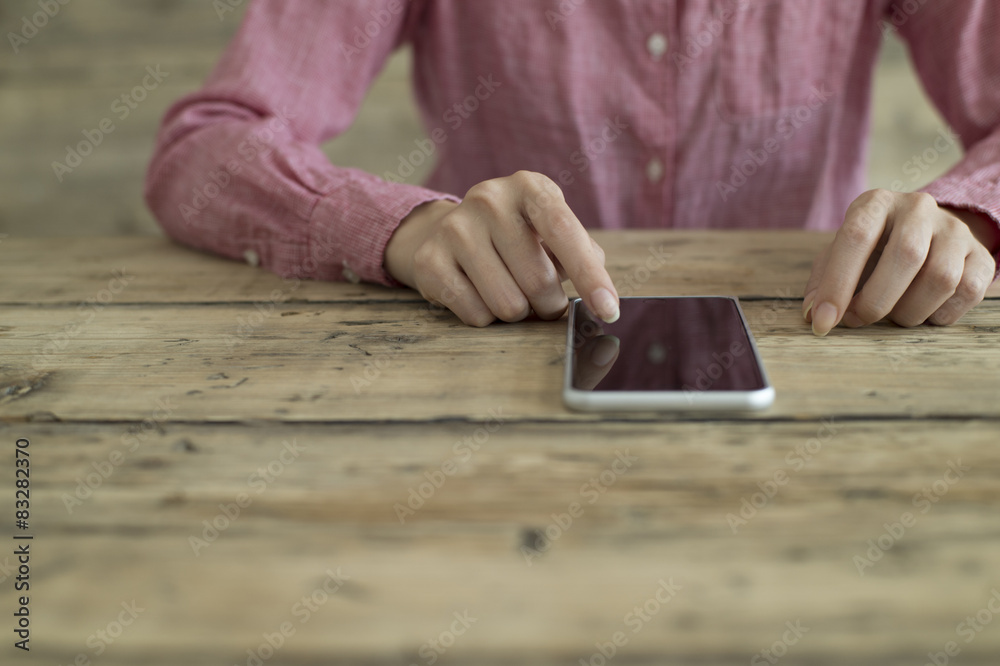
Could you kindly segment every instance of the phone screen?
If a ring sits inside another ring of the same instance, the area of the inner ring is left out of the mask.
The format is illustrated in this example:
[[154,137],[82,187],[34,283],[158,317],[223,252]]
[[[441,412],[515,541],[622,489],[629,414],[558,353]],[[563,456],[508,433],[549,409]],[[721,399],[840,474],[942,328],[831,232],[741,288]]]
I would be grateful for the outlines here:
[[681,297],[677,298],[622,298],[620,306],[621,316],[614,324],[607,324],[591,313],[581,301],[576,301],[574,314],[572,388],[587,391],[652,391],[661,392],[754,391],[766,388],[767,384],[736,302],[727,297]]

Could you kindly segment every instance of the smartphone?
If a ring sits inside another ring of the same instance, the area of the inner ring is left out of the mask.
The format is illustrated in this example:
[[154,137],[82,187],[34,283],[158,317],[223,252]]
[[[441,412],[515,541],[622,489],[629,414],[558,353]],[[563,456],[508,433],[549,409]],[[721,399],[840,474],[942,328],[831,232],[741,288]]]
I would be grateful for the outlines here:
[[620,318],[613,324],[606,323],[590,312],[581,299],[573,300],[569,314],[565,371],[564,401],[569,407],[580,410],[738,410],[764,409],[772,404],[775,392],[768,378],[743,312],[736,298],[717,296],[692,297],[622,298],[620,302]]

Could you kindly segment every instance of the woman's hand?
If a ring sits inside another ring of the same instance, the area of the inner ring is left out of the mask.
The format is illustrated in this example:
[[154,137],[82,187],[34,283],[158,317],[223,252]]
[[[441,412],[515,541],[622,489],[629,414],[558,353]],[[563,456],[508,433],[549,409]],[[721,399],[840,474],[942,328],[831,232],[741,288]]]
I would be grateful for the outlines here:
[[927,322],[939,325],[951,325],[982,300],[994,277],[996,266],[991,252],[997,243],[997,226],[989,219],[972,212],[941,208],[930,194],[873,190],[862,195],[852,203],[834,240],[817,258],[805,290],[804,316],[816,335],[824,336],[839,323],[852,328],[874,323],[886,317],[901,326],[915,326]]
[[557,319],[564,313],[569,302],[560,282],[570,279],[590,309],[608,322],[618,319],[618,297],[613,282],[604,267],[604,254],[567,205],[559,187],[544,175],[522,171],[508,177],[485,181],[472,187],[460,204],[441,200],[419,206],[402,222],[386,246],[384,262],[387,272],[399,281],[419,291],[428,301],[448,307],[466,324],[485,327],[496,319],[519,322],[533,311],[542,319]]

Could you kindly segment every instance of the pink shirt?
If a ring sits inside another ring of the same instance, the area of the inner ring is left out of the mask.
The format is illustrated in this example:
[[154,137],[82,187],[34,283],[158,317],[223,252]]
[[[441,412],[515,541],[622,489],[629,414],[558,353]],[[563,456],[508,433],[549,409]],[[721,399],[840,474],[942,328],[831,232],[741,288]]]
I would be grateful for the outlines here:
[[[236,258],[249,258],[285,276],[395,283],[382,267],[384,247],[399,222],[419,203],[463,194],[477,182],[525,169],[541,172],[560,183],[573,210],[589,228],[838,228],[849,203],[864,190],[873,67],[884,29],[896,29],[909,45],[920,78],[952,129],[927,146],[916,146],[914,159],[900,165],[896,189],[915,189],[929,160],[962,144],[968,153],[956,168],[926,188],[940,203],[977,210],[1000,219],[1000,3],[989,0],[511,0],[257,0],[249,6],[242,27],[203,89],[179,101],[167,114],[148,175],[147,202],[168,234],[185,243]],[[318,146],[349,126],[367,89],[392,50],[405,43],[414,45],[414,89],[430,138],[421,145],[401,146],[409,163],[436,158],[436,167],[425,187],[394,182],[410,174],[405,161],[397,173],[373,175],[331,165]]]

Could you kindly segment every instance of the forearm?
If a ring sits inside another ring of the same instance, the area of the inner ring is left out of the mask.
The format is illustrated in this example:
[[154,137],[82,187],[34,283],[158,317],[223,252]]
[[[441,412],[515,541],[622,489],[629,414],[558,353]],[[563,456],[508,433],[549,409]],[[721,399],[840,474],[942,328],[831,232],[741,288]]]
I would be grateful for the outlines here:
[[332,166],[318,147],[296,140],[290,129],[293,120],[280,115],[249,121],[239,108],[220,120],[220,104],[211,103],[212,121],[200,125],[199,102],[192,102],[163,132],[147,180],[147,202],[167,233],[181,242],[237,259],[248,259],[282,275],[326,280],[359,279],[390,284],[394,283],[382,268],[385,245],[398,224],[416,205],[445,195],[412,186],[392,184],[360,171]]
[[409,3],[404,1],[364,51],[345,55],[339,45],[347,42],[352,27],[369,21],[366,2],[334,3],[321,0],[261,0],[248,6],[243,24],[202,90],[180,101],[169,112],[161,129],[147,179],[146,201],[168,234],[181,242],[262,265],[283,275],[320,279],[357,279],[396,284],[383,269],[383,250],[397,224],[418,204],[445,196],[414,186],[390,184],[372,175],[331,165],[319,147],[349,126],[369,85],[393,49],[403,40]]

